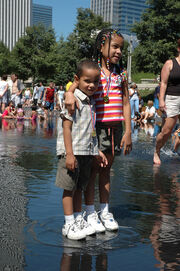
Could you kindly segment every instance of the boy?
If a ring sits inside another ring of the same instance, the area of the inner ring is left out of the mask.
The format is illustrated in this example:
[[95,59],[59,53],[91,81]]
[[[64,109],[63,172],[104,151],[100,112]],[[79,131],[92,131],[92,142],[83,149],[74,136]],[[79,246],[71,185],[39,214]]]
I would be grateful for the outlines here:
[[[63,196],[63,206],[65,218],[65,223],[62,230],[62,234],[68,238],[74,240],[84,239],[88,235],[95,234],[95,229],[85,221],[82,215],[82,190],[85,190],[90,177],[91,165],[93,160],[93,156],[99,155],[98,146],[95,129],[95,114],[94,103],[91,97],[95,92],[98,86],[100,78],[100,70],[97,64],[90,60],[84,60],[78,65],[77,72],[75,76],[75,80],[80,89],[75,89],[75,96],[79,104],[79,110],[77,107],[74,114],[71,117],[66,110],[63,115],[63,138],[59,134],[57,142],[57,153],[59,157],[59,161],[56,182],[57,186],[64,189]],[[102,161],[106,167],[107,160],[101,153]]]

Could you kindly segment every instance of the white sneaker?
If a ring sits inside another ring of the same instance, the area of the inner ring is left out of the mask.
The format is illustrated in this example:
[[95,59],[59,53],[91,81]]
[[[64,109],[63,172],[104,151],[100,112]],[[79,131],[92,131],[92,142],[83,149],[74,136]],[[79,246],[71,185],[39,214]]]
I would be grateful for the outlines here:
[[105,228],[101,222],[96,211],[95,211],[87,216],[87,220],[88,224],[90,224],[92,226],[96,233],[100,233],[105,232]]
[[101,213],[100,218],[104,226],[107,230],[112,231],[118,230],[119,227],[117,222],[114,218],[112,213],[106,212],[108,213]]
[[65,224],[62,229],[62,234],[68,238],[68,239],[75,240],[80,240],[86,238],[86,236],[85,231],[82,230],[79,221],[75,220],[73,223],[69,224]]
[[92,235],[96,233],[96,230],[84,219],[84,215],[79,215],[75,218],[79,221],[81,229],[85,232],[86,236],[88,236]]

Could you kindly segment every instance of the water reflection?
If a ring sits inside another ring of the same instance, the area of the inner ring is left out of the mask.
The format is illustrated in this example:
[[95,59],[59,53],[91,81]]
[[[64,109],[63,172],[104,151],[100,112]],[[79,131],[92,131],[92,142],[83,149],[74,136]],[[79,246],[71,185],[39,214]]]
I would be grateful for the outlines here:
[[[8,232],[2,222],[0,229],[2,237],[4,233],[3,243],[11,244],[11,240],[19,240],[19,250],[12,246],[8,247],[8,253],[1,253],[0,260],[13,271],[15,266],[20,270],[54,270],[93,270],[121,270],[125,271],[134,270],[179,270],[180,262],[180,171],[179,163],[180,157],[172,154],[170,140],[165,148],[162,157],[162,167],[154,167],[152,161],[155,137],[161,128],[160,124],[152,123],[137,125],[132,121],[133,153],[128,157],[121,156],[117,157],[111,172],[112,183],[110,209],[114,214],[120,226],[117,233],[107,233],[103,235],[98,235],[83,242],[71,242],[61,236],[61,229],[64,219],[61,201],[61,191],[54,184],[56,173],[56,156],[55,151],[57,122],[55,117],[46,121],[38,120],[35,124],[30,121],[17,122],[9,120],[0,122],[0,134],[1,138],[0,147],[0,168],[3,168],[5,158],[7,162],[1,183],[1,209],[1,217],[6,216],[7,212],[8,198],[11,208],[11,214],[16,218],[16,214],[22,213],[21,221],[17,220],[19,224],[19,230],[13,227],[15,222],[7,216]],[[96,190],[96,207],[99,208],[98,184]],[[14,258],[8,255],[15,255],[17,259],[21,259],[18,264],[14,262]],[[9,193],[15,191],[12,201]],[[25,234],[23,239],[18,239],[21,233]],[[5,247],[1,241],[1,246]]]
[[158,204],[159,208],[158,212],[156,214],[156,219],[154,223],[150,237],[150,239],[154,249],[154,254],[157,259],[160,263],[156,266],[162,270],[179,270],[180,264],[180,181],[180,175],[175,172],[168,176],[162,172],[158,167],[154,166],[153,173],[154,171],[154,188],[156,192],[159,196],[159,200]]

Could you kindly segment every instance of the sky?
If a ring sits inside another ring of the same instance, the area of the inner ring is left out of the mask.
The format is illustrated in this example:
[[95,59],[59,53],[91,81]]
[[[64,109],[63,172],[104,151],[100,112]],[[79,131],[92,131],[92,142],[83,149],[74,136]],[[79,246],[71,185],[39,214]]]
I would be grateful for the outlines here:
[[56,32],[57,39],[62,35],[63,35],[65,39],[73,30],[76,22],[77,12],[77,8],[90,8],[90,0],[33,0],[33,3],[45,5],[52,6],[53,10],[53,27],[55,30],[55,34]]

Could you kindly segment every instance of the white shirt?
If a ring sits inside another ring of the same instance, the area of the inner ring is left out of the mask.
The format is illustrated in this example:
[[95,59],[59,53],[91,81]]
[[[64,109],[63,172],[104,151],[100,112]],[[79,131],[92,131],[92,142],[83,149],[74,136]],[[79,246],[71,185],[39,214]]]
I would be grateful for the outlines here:
[[145,113],[146,112],[147,112],[151,114],[155,114],[156,110],[154,106],[150,107],[147,106],[146,109]]
[[0,83],[0,95],[2,95],[3,94],[6,87],[8,83],[5,81],[1,80]]

